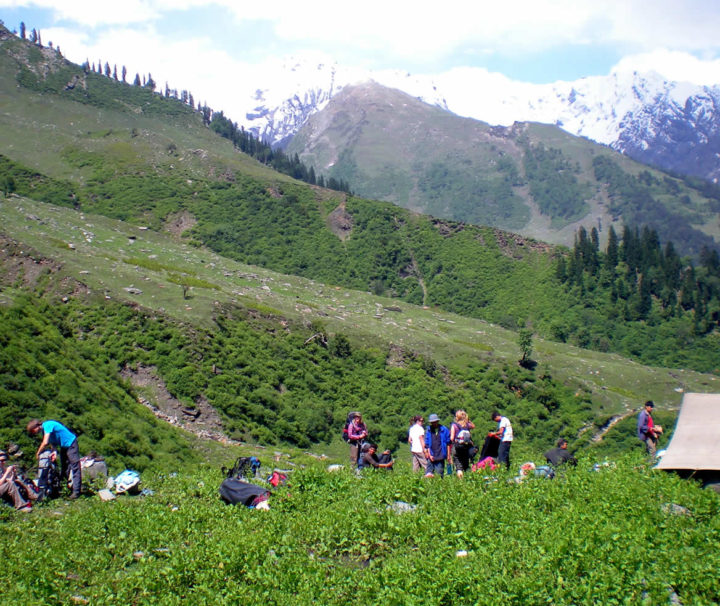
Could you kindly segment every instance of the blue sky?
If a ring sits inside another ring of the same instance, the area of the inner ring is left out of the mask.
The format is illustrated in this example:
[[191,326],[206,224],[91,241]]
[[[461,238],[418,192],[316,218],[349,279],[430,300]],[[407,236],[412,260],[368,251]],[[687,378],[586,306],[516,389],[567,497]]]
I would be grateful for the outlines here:
[[720,0],[501,0],[448,0],[444,2],[369,0],[350,4],[327,0],[252,2],[231,0],[0,0],[0,18],[12,30],[23,20],[28,29],[39,28],[44,43],[53,42],[71,60],[126,65],[129,73],[151,73],[159,85],[188,90],[217,107],[243,82],[251,80],[271,58],[319,53],[341,64],[372,69],[401,69],[417,74],[440,74],[454,67],[480,67],[524,82],[547,83],[609,73],[614,69],[657,70],[669,79],[683,79],[699,84],[720,84]]

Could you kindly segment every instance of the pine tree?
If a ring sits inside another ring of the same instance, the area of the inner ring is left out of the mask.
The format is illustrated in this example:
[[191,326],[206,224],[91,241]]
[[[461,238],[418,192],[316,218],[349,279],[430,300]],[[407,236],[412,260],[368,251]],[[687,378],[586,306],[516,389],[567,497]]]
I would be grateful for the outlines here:
[[26,38],[26,28],[25,23],[21,21],[20,24],[20,35],[21,39],[25,40]]
[[121,76],[122,82],[126,82],[127,70],[125,66],[123,64],[121,72]]
[[141,82],[140,77],[138,73],[136,73],[135,78],[133,84],[135,86],[141,86]]
[[111,77],[112,72],[108,62],[107,63],[106,61],[104,70],[105,72],[105,76],[109,78]]
[[618,238],[614,229],[611,225],[608,232],[608,242],[606,250],[606,267],[614,272],[618,262]]

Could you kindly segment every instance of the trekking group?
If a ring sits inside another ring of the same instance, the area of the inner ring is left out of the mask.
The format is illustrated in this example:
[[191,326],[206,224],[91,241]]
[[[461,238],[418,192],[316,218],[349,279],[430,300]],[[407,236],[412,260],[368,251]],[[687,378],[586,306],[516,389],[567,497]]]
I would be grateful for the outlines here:
[[[449,426],[442,425],[437,414],[430,414],[426,425],[424,416],[418,415],[412,417],[407,437],[412,459],[413,472],[423,472],[426,477],[444,476],[454,471],[460,478],[469,470],[493,469],[497,466],[503,465],[510,470],[510,452],[513,440],[513,428],[509,419],[495,410],[491,415],[491,420],[498,425],[495,429],[487,432],[481,449],[476,446],[471,433],[476,427],[464,410],[457,410]],[[343,430],[343,437],[350,447],[350,462],[355,468],[393,469],[392,453],[388,449],[378,456],[378,446],[368,441],[368,430],[360,412],[350,412]],[[663,432],[662,427],[654,423],[651,414],[654,408],[653,401],[646,401],[638,417],[637,434],[650,456],[655,456],[658,438]],[[568,450],[568,441],[564,438],[559,438],[555,447],[543,453],[548,465],[536,469],[536,475],[554,476],[555,469],[566,464],[577,465],[576,459]]]
[[[441,424],[439,416],[434,413],[429,415],[427,426],[423,416],[417,415],[411,419],[407,440],[410,446],[413,471],[423,472],[426,477],[443,476],[447,473],[452,473],[452,468],[460,478],[472,467],[476,457],[480,453],[480,460],[475,464],[483,468],[487,466],[504,465],[510,469],[510,450],[513,439],[512,425],[507,417],[502,416],[498,411],[492,413],[491,420],[498,424],[495,430],[488,432],[481,451],[474,445],[471,432],[476,428],[464,410],[457,410],[449,428]],[[392,469],[394,463],[390,451],[377,455],[378,446],[367,441],[368,435],[367,428],[360,412],[350,412],[342,435],[350,446],[350,463],[359,470],[366,468],[384,469]]]
[[[443,426],[437,413],[429,414],[427,425],[422,415],[412,417],[407,436],[414,472],[423,472],[426,477],[444,476],[454,471],[460,478],[469,470],[492,470],[501,464],[510,470],[510,453],[513,440],[513,428],[509,419],[495,410],[491,415],[491,420],[498,425],[486,435],[481,449],[474,444],[472,433],[476,427],[464,410],[457,410],[449,427]],[[93,463],[102,465],[106,476],[107,469],[102,458],[93,453],[81,459],[76,435],[59,421],[33,419],[26,425],[29,436],[36,436],[42,432],[42,438],[35,454],[38,463],[36,480],[29,479],[18,465],[10,463],[12,458],[17,459],[23,454],[16,445],[12,445],[5,451],[0,450],[0,498],[22,513],[32,511],[32,502],[59,496],[63,483],[70,488],[69,499],[76,499],[81,495],[83,465],[91,472]],[[368,441],[369,432],[360,412],[350,412],[343,430],[343,439],[349,444],[351,464],[361,473],[364,468],[393,470],[394,462],[391,451],[386,450],[379,454],[377,445]],[[659,437],[664,429],[653,421],[654,402],[647,400],[637,419],[637,436],[651,457],[655,456]],[[553,476],[555,469],[564,464],[576,465],[577,461],[569,451],[567,439],[559,438],[555,447],[544,454],[548,465],[536,469],[533,463],[526,463],[521,468],[521,476],[533,469],[536,475]],[[241,501],[250,506],[262,508],[269,495],[266,488],[256,490]],[[276,470],[268,481],[274,486],[288,478]],[[239,479],[247,470],[233,470],[226,481]],[[227,502],[236,502],[235,494],[222,495]],[[56,461],[59,457],[61,470],[58,474]],[[236,488],[226,486],[226,491],[232,492]],[[136,485],[140,478],[132,480]]]

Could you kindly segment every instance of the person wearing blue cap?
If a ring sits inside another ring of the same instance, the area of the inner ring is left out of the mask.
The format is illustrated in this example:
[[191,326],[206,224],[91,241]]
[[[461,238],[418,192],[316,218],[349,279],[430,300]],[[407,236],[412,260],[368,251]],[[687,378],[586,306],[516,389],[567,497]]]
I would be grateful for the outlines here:
[[433,413],[428,417],[429,426],[426,430],[425,435],[425,453],[427,462],[426,473],[426,477],[432,477],[438,472],[442,478],[445,472],[445,462],[450,459],[450,432],[447,427],[440,424],[438,415]]

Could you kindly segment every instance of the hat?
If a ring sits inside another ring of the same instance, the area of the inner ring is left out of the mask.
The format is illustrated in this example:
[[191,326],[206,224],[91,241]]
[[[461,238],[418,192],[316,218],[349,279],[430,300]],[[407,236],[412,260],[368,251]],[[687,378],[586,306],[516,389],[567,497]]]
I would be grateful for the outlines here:
[[22,450],[21,450],[17,444],[13,443],[11,443],[8,447],[8,454],[14,458],[18,458],[22,456],[23,454]]
[[434,413],[430,415],[428,419],[429,423],[438,422],[440,420],[437,414]]
[[652,401],[648,401],[643,405],[646,406],[650,406],[648,407],[654,408],[654,402]]

